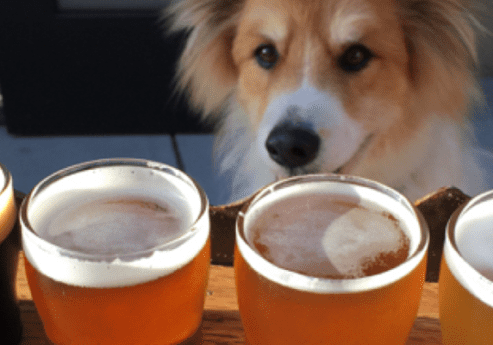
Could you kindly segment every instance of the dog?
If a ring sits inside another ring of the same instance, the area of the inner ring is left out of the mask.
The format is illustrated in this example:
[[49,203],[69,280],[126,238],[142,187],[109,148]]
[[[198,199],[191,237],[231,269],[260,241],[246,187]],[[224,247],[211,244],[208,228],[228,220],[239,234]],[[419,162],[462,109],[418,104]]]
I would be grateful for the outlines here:
[[220,169],[231,174],[232,201],[248,196],[261,187],[276,180],[300,174],[331,173],[356,175],[379,181],[400,191],[410,199],[415,200],[444,186],[455,186],[471,196],[489,188],[488,175],[482,166],[480,156],[487,154],[477,147],[469,126],[469,113],[481,104],[482,98],[475,71],[477,64],[476,44],[478,24],[467,0],[180,0],[163,10],[168,33],[187,32],[187,38],[177,65],[176,89],[188,97],[192,107],[203,115],[204,119],[218,124],[215,151]]

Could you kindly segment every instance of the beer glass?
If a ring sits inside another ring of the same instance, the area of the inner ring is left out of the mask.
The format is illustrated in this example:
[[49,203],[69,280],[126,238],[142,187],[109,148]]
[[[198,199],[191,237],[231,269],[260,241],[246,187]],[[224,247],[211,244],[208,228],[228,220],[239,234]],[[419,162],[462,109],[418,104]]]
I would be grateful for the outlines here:
[[210,262],[209,217],[209,205],[205,194],[198,184],[185,174],[169,166],[151,161],[132,159],[109,159],[82,163],[57,172],[40,182],[25,199],[20,210],[22,244],[25,252],[27,277],[34,301],[48,337],[56,344],[116,344],[123,345],[176,344],[189,338],[195,333],[201,322]]
[[452,215],[446,229],[444,248],[440,267],[439,286],[439,311],[443,345],[456,345],[460,344],[475,345],[493,344],[493,191],[489,191],[472,199]]
[[12,231],[17,217],[17,210],[15,202],[12,178],[10,173],[5,166],[0,164],[0,184],[1,188],[0,193],[0,338],[2,344],[14,345],[20,342],[22,334],[22,326],[20,318],[20,311],[16,300],[15,287],[15,283],[18,259],[18,254],[20,246],[19,241],[19,233],[16,231]]
[[416,318],[426,271],[426,254],[429,241],[428,229],[418,210],[401,194],[378,183],[355,177],[335,175],[306,175],[277,182],[262,189],[240,213],[237,220],[235,256],[235,276],[239,307],[248,344],[343,344],[388,345],[404,344]]

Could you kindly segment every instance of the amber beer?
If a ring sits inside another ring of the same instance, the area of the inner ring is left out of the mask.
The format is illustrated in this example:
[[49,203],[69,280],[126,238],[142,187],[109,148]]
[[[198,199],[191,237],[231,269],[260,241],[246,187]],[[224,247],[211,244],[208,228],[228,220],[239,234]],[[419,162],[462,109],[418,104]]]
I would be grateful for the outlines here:
[[288,179],[272,184],[259,192],[250,204],[245,206],[237,219],[235,258],[235,277],[241,318],[249,344],[338,344],[393,345],[405,343],[416,317],[425,276],[427,251],[429,236],[427,228],[418,212],[408,200],[400,194],[380,184],[357,177],[329,175],[310,175]]
[[156,345],[180,343],[193,335],[201,324],[210,259],[209,222],[208,201],[202,189],[184,173],[163,164],[143,160],[123,159],[112,159],[83,163],[57,172],[39,183],[26,198],[20,209],[22,241],[26,259],[26,273],[33,298],[48,337],[56,344],[101,344]]
[[19,307],[17,303],[15,289],[15,282],[18,259],[18,254],[20,247],[18,231],[12,231],[17,217],[17,210],[15,202],[12,176],[6,167],[0,164],[0,335],[1,343],[7,345],[14,345],[20,342],[22,334],[22,327]]
[[457,345],[461,344],[476,345],[493,344],[493,191],[489,191],[474,198],[452,215],[447,226],[439,279],[439,308],[442,333],[442,340],[444,345]]

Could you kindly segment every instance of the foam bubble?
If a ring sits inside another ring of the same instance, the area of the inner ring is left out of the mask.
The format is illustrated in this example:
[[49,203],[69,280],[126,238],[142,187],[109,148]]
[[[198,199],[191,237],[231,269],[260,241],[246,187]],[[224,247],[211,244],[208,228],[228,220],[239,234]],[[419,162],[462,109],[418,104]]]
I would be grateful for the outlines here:
[[[450,220],[447,230],[443,253],[444,259],[452,274],[462,286],[478,299],[493,308],[493,274],[491,256],[491,237],[487,235],[492,230],[493,221],[488,219],[487,215],[493,205],[490,202],[485,204],[480,204],[468,209],[466,213],[462,213],[456,222],[454,228],[450,227],[454,222],[456,215]],[[455,236],[455,247],[454,244],[454,238],[450,236]],[[472,200],[469,205],[473,204]],[[489,250],[486,248],[490,246]]]
[[480,272],[487,278],[493,282],[493,218],[491,215],[491,209],[493,206],[493,200],[469,209],[467,213],[461,215],[456,227],[456,242],[458,250],[464,259],[473,267]]
[[259,208],[254,211],[246,227],[251,228],[246,236],[248,242],[265,258],[279,267],[311,276],[331,278],[355,278],[382,272],[398,265],[409,256],[409,240],[405,233],[409,233],[406,222],[396,216],[391,215],[380,205],[363,200],[359,196],[344,194],[326,194],[322,191],[308,188],[305,185],[303,190],[279,198],[274,202],[264,204],[260,203]]
[[39,224],[39,235],[52,243],[64,248],[88,254],[95,254],[108,255],[133,253],[146,250],[175,239],[182,235],[190,227],[192,220],[188,210],[177,208],[182,205],[172,205],[156,199],[149,199],[148,197],[128,196],[105,198],[95,198],[91,200],[90,195],[84,196],[80,195],[77,199],[72,200],[72,206],[67,208],[54,210],[53,214],[46,214],[45,218],[46,224]]
[[[403,261],[407,256],[408,252],[407,239],[402,230],[400,221],[383,212],[376,212],[362,206],[353,208],[342,214],[329,224],[322,239],[322,244],[327,258],[343,277],[362,277],[366,275],[370,265],[375,265],[383,256],[394,257],[401,256]],[[388,264],[382,263],[384,267],[379,271],[396,266],[389,262]],[[406,251],[403,257],[398,254],[402,250]]]
[[295,204],[290,206],[286,204],[297,203],[294,199],[281,204],[287,208],[275,208],[266,212],[265,216],[255,224],[251,234],[252,238],[251,243],[260,254],[277,266],[314,276],[335,275],[340,274],[327,258],[324,248],[320,245],[323,237],[326,225],[335,214],[324,209],[296,210]]
[[26,215],[29,223],[21,216],[23,246],[27,260],[41,273],[57,281],[72,285],[98,287],[113,287],[133,285],[156,279],[171,273],[189,263],[205,245],[209,236],[208,204],[202,205],[202,192],[183,174],[177,170],[157,163],[156,167],[128,166],[115,165],[79,171],[53,180],[50,184],[40,183],[29,197]]

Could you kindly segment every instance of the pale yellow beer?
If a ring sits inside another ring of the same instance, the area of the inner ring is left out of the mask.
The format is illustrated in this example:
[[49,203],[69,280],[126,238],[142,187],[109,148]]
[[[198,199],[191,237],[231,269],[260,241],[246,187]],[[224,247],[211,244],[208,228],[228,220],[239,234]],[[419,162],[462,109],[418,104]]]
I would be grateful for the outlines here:
[[447,226],[439,280],[439,298],[440,320],[444,345],[478,345],[493,344],[493,190],[471,199],[464,207],[457,210],[452,216]]
[[419,213],[407,199],[395,191],[380,184],[360,178],[334,175],[307,175],[278,182],[264,188],[240,213],[237,223],[235,258],[235,276],[239,307],[248,344],[340,344],[393,345],[405,343],[414,322],[419,304],[426,270],[426,254],[429,238],[428,230]]
[[210,260],[209,220],[208,201],[201,187],[185,174],[164,164],[144,160],[126,159],[110,159],[84,163],[59,171],[40,182],[26,198],[20,209],[23,247],[25,252],[27,277],[34,301],[47,335],[54,344],[149,345],[177,344],[191,337],[201,324]]

